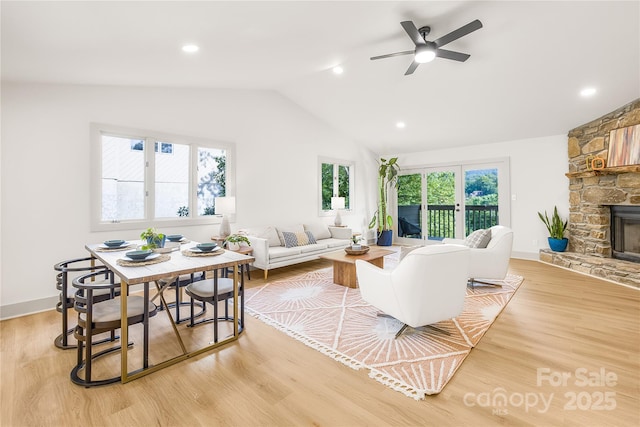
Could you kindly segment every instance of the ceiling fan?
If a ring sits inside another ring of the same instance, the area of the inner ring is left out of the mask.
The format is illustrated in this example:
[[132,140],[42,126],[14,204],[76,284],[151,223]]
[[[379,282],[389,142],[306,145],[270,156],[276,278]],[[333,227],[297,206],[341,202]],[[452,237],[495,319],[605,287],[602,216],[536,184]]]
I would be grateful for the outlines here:
[[437,57],[463,62],[468,59],[470,55],[458,52],[442,49],[441,47],[458,39],[472,32],[482,28],[482,23],[477,19],[433,41],[426,41],[425,37],[430,33],[430,26],[424,26],[418,29],[412,21],[404,21],[400,23],[415,45],[415,50],[404,51],[383,55],[371,57],[370,60],[375,60],[397,56],[413,54],[414,58],[404,75],[410,75],[415,71],[419,64],[429,62]]

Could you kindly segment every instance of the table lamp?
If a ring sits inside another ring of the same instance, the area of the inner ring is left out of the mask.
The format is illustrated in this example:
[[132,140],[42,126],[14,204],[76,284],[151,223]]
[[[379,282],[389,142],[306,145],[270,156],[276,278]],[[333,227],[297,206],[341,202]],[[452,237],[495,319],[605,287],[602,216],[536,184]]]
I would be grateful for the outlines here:
[[332,197],[331,200],[331,208],[336,211],[336,216],[334,221],[334,225],[337,226],[341,226],[342,222],[340,214],[340,210],[345,208],[345,198],[343,197]]
[[215,214],[222,214],[222,221],[220,225],[219,236],[225,238],[231,234],[230,226],[228,218],[228,215],[235,214],[235,197],[215,197]]

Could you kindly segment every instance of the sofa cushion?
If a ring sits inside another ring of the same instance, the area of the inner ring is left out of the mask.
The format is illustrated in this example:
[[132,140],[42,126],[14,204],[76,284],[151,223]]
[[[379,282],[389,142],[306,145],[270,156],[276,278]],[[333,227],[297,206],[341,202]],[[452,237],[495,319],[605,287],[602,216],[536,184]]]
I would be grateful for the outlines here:
[[328,248],[337,247],[344,247],[349,245],[350,241],[351,240],[345,239],[341,239],[329,238],[331,239],[326,239],[318,240],[318,242],[322,244],[326,244]]
[[271,260],[299,255],[301,251],[299,247],[287,248],[283,246],[279,246],[275,247],[269,247],[269,259]]
[[310,244],[305,246],[300,246],[301,253],[305,254],[314,252],[319,251],[323,251],[327,249],[327,245],[322,243],[318,243],[314,244]]
[[312,233],[316,240],[331,238],[331,232],[326,224],[319,221],[313,222],[308,224],[304,224],[304,229]]
[[471,233],[465,240],[465,245],[471,248],[486,248],[488,244],[491,239],[491,229],[480,229]]
[[267,240],[269,247],[278,246],[282,245],[279,238],[276,228],[271,226],[264,227],[260,227],[254,228],[247,230],[247,234],[257,237],[262,238]]

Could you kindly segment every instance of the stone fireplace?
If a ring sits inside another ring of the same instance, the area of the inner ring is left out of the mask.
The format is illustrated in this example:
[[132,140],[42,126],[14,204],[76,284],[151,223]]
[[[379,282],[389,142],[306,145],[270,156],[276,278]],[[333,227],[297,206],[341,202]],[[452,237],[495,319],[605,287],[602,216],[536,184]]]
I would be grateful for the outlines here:
[[540,260],[623,284],[640,288],[640,264],[633,255],[633,251],[637,251],[638,242],[633,242],[633,233],[637,230],[633,221],[629,221],[631,235],[624,240],[629,257],[619,257],[621,247],[612,247],[612,236],[619,244],[621,237],[614,234],[620,232],[620,221],[612,221],[612,206],[640,208],[640,165],[624,166],[599,170],[587,170],[587,160],[595,156],[607,160],[609,137],[612,130],[640,124],[640,98],[600,118],[572,130],[568,134],[569,187],[569,203],[570,209],[568,230],[569,244],[567,252],[559,253],[541,249]]
[[615,205],[611,207],[611,240],[612,254],[614,258],[640,263],[640,206],[633,206]]

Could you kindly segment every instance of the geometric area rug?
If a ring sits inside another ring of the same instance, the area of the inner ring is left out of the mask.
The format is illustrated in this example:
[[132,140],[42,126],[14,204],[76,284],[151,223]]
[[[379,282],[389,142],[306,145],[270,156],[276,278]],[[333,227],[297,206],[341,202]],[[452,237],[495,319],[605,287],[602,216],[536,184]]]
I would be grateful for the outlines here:
[[245,308],[250,315],[272,326],[314,349],[354,369],[367,369],[370,377],[387,386],[417,400],[424,399],[426,395],[438,394],[453,376],[473,347],[475,347],[524,280],[521,276],[509,275],[501,281],[502,287],[484,286],[467,287],[463,312],[457,317],[432,325],[446,331],[449,335],[431,327],[407,328],[399,338],[393,337],[403,324],[393,318],[377,316],[378,310],[361,299],[359,290],[333,284],[332,268],[328,267],[257,287],[245,290]]

